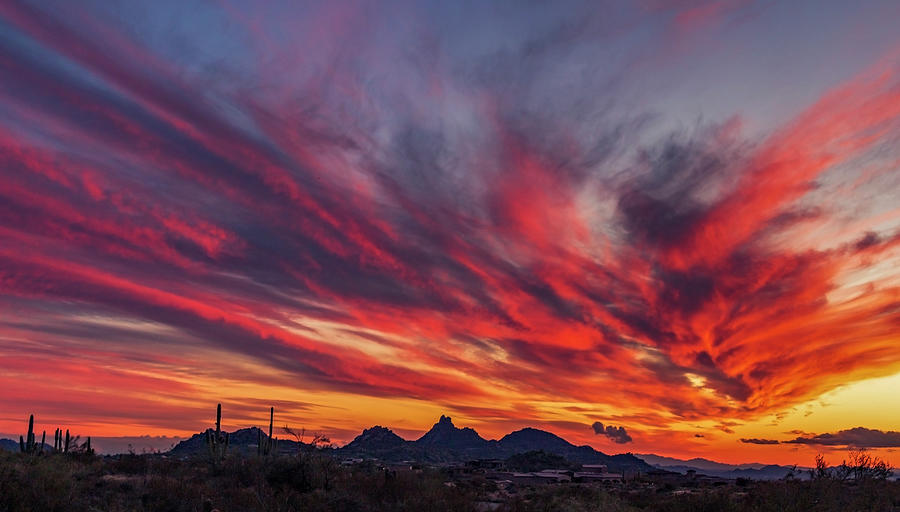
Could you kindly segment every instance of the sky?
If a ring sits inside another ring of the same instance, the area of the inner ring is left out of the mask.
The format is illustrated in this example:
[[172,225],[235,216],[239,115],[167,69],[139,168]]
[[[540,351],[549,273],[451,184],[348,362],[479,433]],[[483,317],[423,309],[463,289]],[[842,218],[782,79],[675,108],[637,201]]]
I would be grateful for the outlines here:
[[276,422],[326,434],[340,445],[376,423],[414,440],[444,414],[492,439],[529,425],[605,451],[808,465],[819,452],[835,463],[857,446],[900,466],[900,129],[900,4],[892,0],[855,2],[638,0],[634,2],[317,2],[5,0],[0,12],[0,432],[21,433],[31,413],[39,430],[63,426],[93,437],[185,436],[208,427],[220,402],[225,429],[265,424],[269,405],[276,407]]

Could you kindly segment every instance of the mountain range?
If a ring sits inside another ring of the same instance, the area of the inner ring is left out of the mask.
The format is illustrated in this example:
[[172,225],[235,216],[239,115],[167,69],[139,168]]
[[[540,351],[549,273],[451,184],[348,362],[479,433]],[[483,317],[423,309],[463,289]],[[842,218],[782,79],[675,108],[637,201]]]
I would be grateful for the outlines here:
[[[512,455],[537,450],[562,456],[572,462],[584,464],[607,464],[611,471],[648,471],[654,468],[631,454],[607,455],[588,446],[577,446],[552,433],[532,428],[526,428],[510,433],[498,440],[485,440],[473,428],[457,428],[449,416],[441,416],[431,429],[418,439],[413,441],[403,439],[388,428],[381,426],[374,426],[365,430],[348,444],[333,451],[336,456],[344,458],[374,458],[388,462],[413,461],[432,463],[453,462],[462,462],[475,459],[504,459]],[[259,432],[257,427],[238,430],[229,435],[230,449],[243,453],[255,453]],[[185,455],[206,450],[206,431],[178,443],[170,452],[175,455]],[[299,447],[295,440],[278,440],[278,451],[284,453],[296,451]]]
[[[649,454],[628,454],[609,455],[587,446],[577,446],[550,432],[533,428],[524,428],[510,433],[497,440],[486,440],[470,427],[457,428],[449,416],[441,416],[429,431],[416,440],[406,440],[386,427],[377,425],[364,430],[347,445],[334,449],[333,455],[344,458],[373,458],[388,462],[413,461],[432,463],[461,462],[476,459],[505,459],[511,456],[531,451],[540,451],[561,456],[574,463],[587,464],[606,464],[611,471],[649,471],[657,469],[682,473],[693,470],[700,474],[725,478],[781,479],[793,468],[786,466],[751,463],[731,465],[700,458],[680,459]],[[229,434],[230,451],[247,454],[255,454],[259,436],[267,436],[258,427],[238,429]],[[206,430],[177,443],[169,452],[172,456],[206,452]],[[294,453],[300,448],[296,440],[279,439],[277,449],[278,453]],[[9,439],[0,439],[0,449],[18,451],[18,442]],[[797,468],[796,474],[802,477],[806,468]]]
[[376,426],[365,430],[352,441],[336,451],[343,457],[377,458],[388,461],[413,460],[428,462],[455,462],[476,459],[504,459],[516,454],[538,450],[558,455],[576,463],[587,464],[607,464],[611,471],[646,471],[654,469],[642,460],[630,454],[610,455],[598,451],[589,446],[577,446],[550,432],[532,428],[525,428],[508,434],[497,440],[485,440],[473,428],[457,428],[449,416],[441,416],[438,422],[420,438],[413,441],[405,440],[386,427]]
[[686,460],[649,454],[634,454],[639,458],[657,468],[682,473],[692,470],[699,474],[730,479],[745,478],[759,480],[775,480],[783,478],[791,471],[799,478],[808,477],[808,468],[777,465],[770,465],[759,463],[749,463],[733,465],[717,462],[702,458],[694,458]]

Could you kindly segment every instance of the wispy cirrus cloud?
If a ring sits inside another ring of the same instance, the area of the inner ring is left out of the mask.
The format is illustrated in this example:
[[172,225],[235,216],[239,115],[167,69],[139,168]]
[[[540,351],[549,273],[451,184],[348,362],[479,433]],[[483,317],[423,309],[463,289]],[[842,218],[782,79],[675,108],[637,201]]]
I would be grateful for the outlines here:
[[[900,227],[887,191],[896,185],[900,82],[891,61],[878,63],[802,106],[790,121],[751,137],[740,116],[674,129],[653,112],[621,113],[615,87],[602,70],[577,67],[600,41],[619,34],[594,15],[577,24],[563,13],[515,18],[510,49],[484,29],[482,45],[463,45],[456,17],[437,22],[433,11],[409,9],[420,29],[385,32],[385,14],[328,6],[302,13],[310,31],[284,31],[279,19],[232,10],[202,12],[202,23],[229,28],[247,44],[238,52],[216,37],[188,39],[196,52],[160,46],[153,23],[129,33],[106,22],[107,11],[69,16],[29,2],[13,1],[0,6],[2,75],[0,129],[0,352],[20,369],[5,383],[18,391],[0,400],[6,411],[37,402],[50,411],[77,410],[101,420],[152,422],[176,401],[185,425],[207,413],[182,402],[204,383],[225,377],[259,387],[296,387],[370,397],[416,399],[500,418],[570,421],[542,416],[530,401],[601,402],[637,414],[663,411],[652,422],[755,417],[811,398],[840,384],[899,370],[896,260]],[[679,16],[697,30],[717,20],[720,9],[689,7]],[[129,388],[134,409],[96,397]],[[55,376],[70,382],[59,401],[46,398],[64,385],[56,379],[34,389],[24,385]],[[643,20],[644,11],[612,13],[632,22]],[[51,366],[61,350],[73,363]],[[610,436],[615,442],[631,438],[623,429]],[[619,79],[627,81],[631,68],[623,62]]]

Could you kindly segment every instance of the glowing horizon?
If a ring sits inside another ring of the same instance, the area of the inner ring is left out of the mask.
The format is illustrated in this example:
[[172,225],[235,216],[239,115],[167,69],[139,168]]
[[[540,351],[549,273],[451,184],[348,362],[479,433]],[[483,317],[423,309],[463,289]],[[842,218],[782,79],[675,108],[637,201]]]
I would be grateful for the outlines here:
[[[632,452],[716,460],[811,465],[816,452],[838,461],[849,445],[867,446],[896,466],[900,421],[900,95],[900,6],[893,2],[776,5],[742,0],[553,5],[327,2],[246,8],[236,2],[125,4],[11,1],[0,4],[0,383],[0,432],[17,433],[32,412],[40,429],[63,425],[91,436],[187,435],[210,424],[210,410],[221,401],[229,429],[261,424],[271,404],[282,422],[323,432],[342,444],[376,423],[414,439],[445,413],[489,439],[529,425],[609,453]],[[630,442],[593,432],[594,422],[626,428]]]

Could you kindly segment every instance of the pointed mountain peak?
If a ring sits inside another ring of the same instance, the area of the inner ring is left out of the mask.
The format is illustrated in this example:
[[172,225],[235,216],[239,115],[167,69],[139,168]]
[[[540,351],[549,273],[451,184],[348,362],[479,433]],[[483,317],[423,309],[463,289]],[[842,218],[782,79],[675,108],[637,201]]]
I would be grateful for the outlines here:
[[445,448],[465,448],[479,446],[487,442],[473,429],[468,427],[462,428],[456,427],[449,416],[442,415],[437,423],[425,434],[416,442],[422,445],[435,446],[439,446]]

